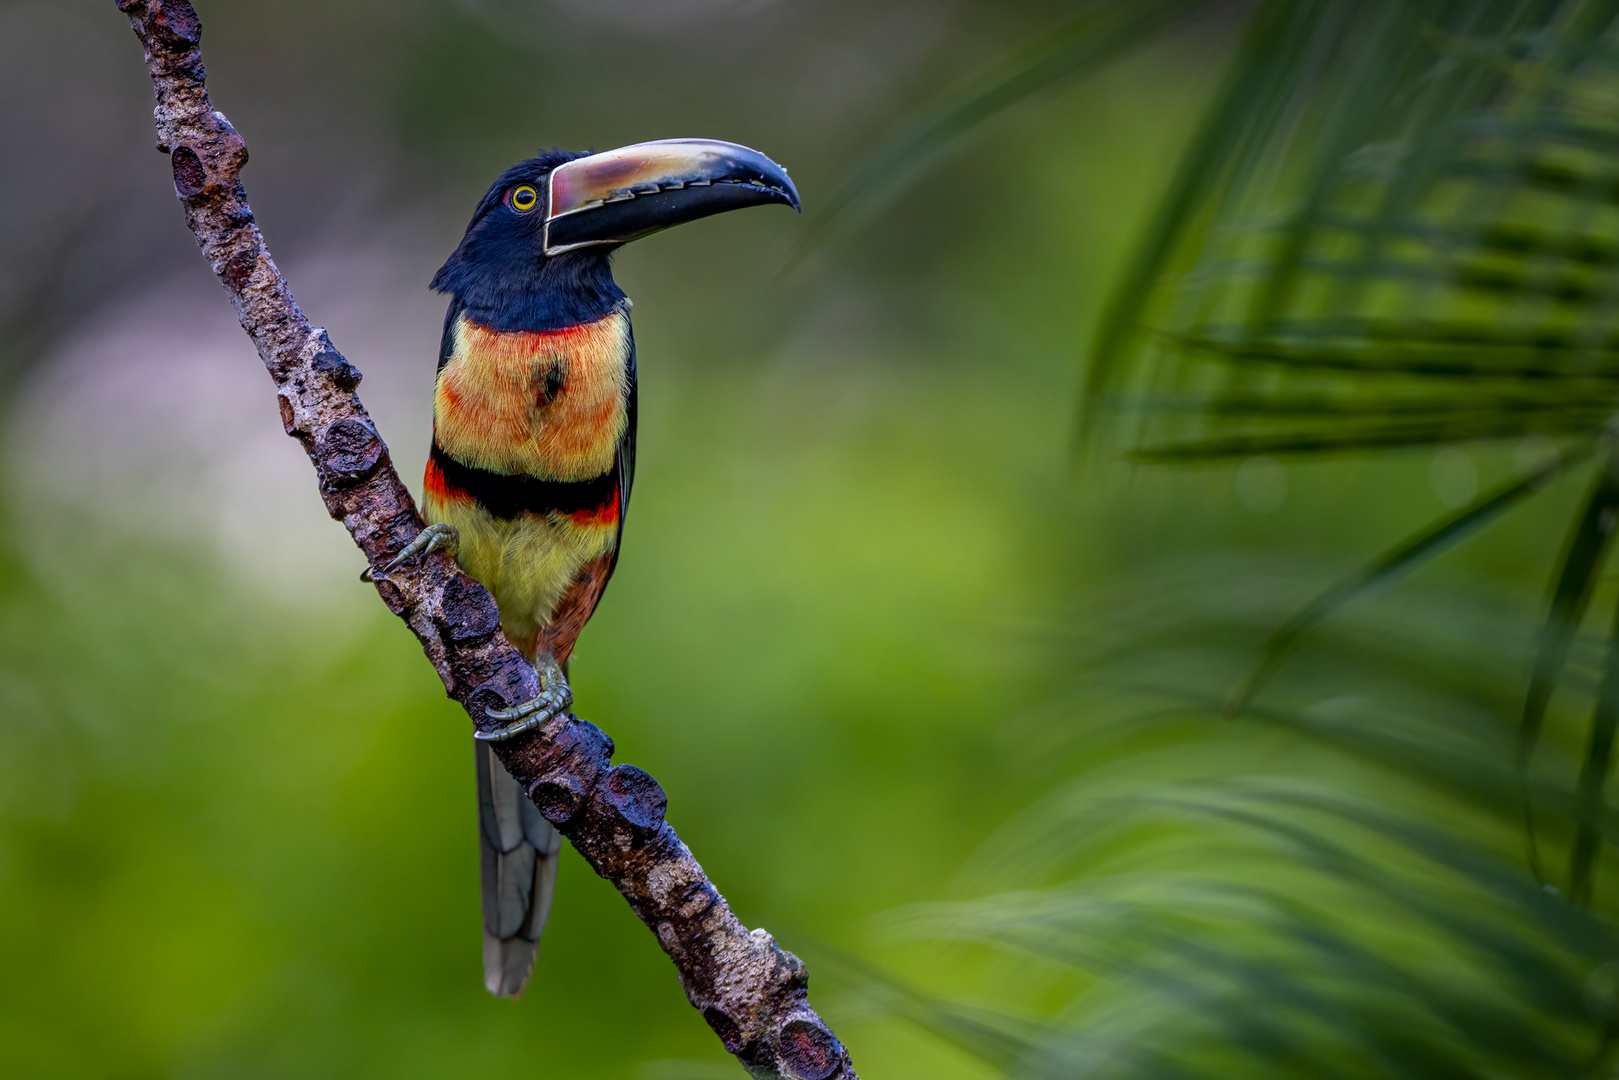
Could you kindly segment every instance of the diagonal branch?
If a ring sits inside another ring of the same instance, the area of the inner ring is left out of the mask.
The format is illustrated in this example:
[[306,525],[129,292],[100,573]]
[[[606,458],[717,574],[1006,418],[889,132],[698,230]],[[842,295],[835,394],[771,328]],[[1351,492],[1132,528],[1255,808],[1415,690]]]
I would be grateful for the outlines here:
[[[807,970],[763,929],[750,931],[741,923],[665,819],[666,796],[654,779],[634,766],[609,764],[613,741],[594,726],[569,714],[517,739],[492,744],[505,766],[544,814],[600,874],[619,889],[674,962],[690,1002],[753,1076],[819,1080],[856,1080],[847,1051],[807,1001]],[[422,522],[372,421],[354,392],[361,376],[300,310],[265,246],[238,175],[248,155],[239,133],[209,102],[199,47],[201,23],[188,0],[117,0],[141,41],[156,93],[157,149],[169,155],[188,224],[274,380],[284,428],[310,455],[327,510],[347,528],[373,568],[384,564],[421,530]],[[441,554],[375,581],[388,608],[411,627],[446,688],[478,725],[489,727],[486,708],[508,708],[533,697],[541,689],[531,664],[500,634],[497,606],[489,594]]]

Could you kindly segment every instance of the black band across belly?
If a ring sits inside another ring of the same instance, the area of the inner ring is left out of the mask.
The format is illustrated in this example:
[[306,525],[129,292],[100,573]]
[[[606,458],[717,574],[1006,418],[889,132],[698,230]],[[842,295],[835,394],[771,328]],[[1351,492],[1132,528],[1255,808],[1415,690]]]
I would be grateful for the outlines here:
[[544,480],[528,475],[505,475],[466,465],[453,458],[435,442],[430,450],[430,461],[440,472],[449,488],[465,492],[495,518],[512,519],[523,513],[544,514],[552,512],[567,514],[604,509],[615,500],[618,481],[617,471],[614,467],[597,477],[577,482]]

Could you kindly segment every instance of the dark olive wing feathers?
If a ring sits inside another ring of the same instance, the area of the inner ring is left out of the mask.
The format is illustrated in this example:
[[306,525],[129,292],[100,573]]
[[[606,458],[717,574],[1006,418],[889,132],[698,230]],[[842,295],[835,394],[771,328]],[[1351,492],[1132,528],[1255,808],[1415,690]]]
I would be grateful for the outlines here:
[[616,566],[622,545],[624,526],[634,476],[637,422],[637,384],[636,351],[632,329],[630,337],[627,367],[626,394],[626,425],[618,446],[615,458],[619,497],[619,512],[616,538],[608,573],[609,582]]

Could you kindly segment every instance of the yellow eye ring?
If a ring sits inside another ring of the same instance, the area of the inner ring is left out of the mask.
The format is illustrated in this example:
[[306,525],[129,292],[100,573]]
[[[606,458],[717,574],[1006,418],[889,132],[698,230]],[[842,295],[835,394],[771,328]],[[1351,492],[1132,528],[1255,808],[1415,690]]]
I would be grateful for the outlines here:
[[511,207],[520,212],[528,212],[536,206],[538,201],[538,192],[533,186],[524,185],[516,188],[511,192],[510,199]]

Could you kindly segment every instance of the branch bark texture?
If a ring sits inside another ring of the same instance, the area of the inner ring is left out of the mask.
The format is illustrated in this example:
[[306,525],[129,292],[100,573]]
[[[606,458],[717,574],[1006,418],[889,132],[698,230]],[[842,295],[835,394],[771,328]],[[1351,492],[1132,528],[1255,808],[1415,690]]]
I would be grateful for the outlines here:
[[[807,1001],[807,968],[762,929],[746,929],[665,819],[666,796],[654,778],[632,765],[610,765],[613,741],[596,727],[569,714],[515,740],[490,744],[541,811],[600,874],[616,886],[672,959],[689,1000],[752,1076],[813,1080],[856,1079],[847,1051]],[[263,241],[238,174],[248,157],[243,139],[208,98],[200,49],[200,20],[188,0],[116,0],[140,39],[156,93],[157,149],[169,156],[186,220],[274,381],[283,427],[304,447],[317,473],[321,496],[332,517],[342,522],[373,568],[381,567],[419,532],[423,524],[375,426],[354,392],[362,376],[302,314]],[[441,553],[375,581],[381,600],[414,631],[449,694],[466,709],[475,726],[494,727],[485,708],[509,708],[531,698],[541,689],[531,664],[502,636],[494,598]]]

